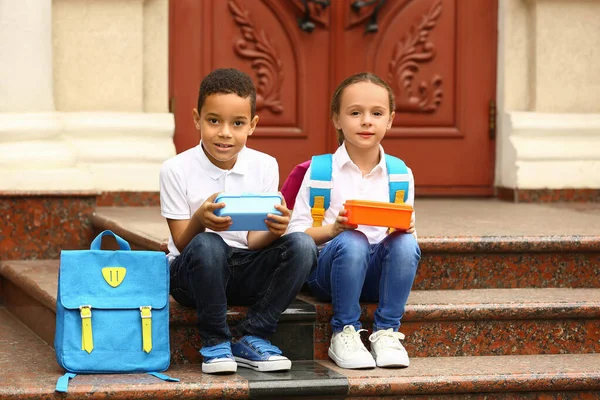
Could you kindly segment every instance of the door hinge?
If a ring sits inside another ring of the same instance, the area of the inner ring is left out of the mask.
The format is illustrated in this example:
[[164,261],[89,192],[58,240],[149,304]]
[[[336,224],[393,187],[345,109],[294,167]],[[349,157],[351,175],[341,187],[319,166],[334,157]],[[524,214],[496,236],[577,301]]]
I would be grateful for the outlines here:
[[488,119],[489,136],[490,140],[495,140],[496,138],[496,104],[493,100],[489,102]]
[[175,112],[175,99],[174,97],[170,97],[169,102],[169,112],[174,114]]

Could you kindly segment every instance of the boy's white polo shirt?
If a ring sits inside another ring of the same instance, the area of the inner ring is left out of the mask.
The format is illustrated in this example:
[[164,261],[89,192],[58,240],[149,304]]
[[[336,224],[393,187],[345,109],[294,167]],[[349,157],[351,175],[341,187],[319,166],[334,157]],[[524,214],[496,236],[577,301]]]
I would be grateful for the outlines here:
[[[214,165],[207,157],[200,145],[179,154],[163,163],[160,173],[160,199],[162,216],[169,219],[184,220],[189,219],[204,202],[209,197],[215,193],[222,192],[244,193],[251,192],[278,192],[279,174],[277,162],[274,158],[264,153],[244,147],[240,152],[234,167],[230,170],[223,170]],[[225,231],[215,233],[219,234],[229,246],[239,248],[248,248],[247,231]],[[170,234],[168,246],[170,263],[179,253]],[[206,232],[213,232],[207,228]]]
[[[329,209],[325,211],[323,225],[334,223],[346,200],[365,200],[389,202],[389,187],[388,174],[383,147],[380,144],[380,161],[371,172],[364,176],[360,170],[352,161],[349,156],[344,142],[332,156],[332,185]],[[297,196],[290,223],[287,232],[304,232],[312,226],[313,221],[309,204],[309,186],[311,167],[309,167],[305,175]],[[387,236],[387,227],[359,225],[357,229],[366,235],[370,244],[377,244]],[[409,181],[409,188],[407,204],[414,205],[414,180],[412,172],[408,167]]]

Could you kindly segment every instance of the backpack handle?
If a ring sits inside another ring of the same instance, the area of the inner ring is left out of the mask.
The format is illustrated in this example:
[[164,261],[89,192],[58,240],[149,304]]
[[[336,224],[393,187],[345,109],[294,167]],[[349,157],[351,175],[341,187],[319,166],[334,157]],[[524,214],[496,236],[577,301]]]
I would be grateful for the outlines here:
[[129,243],[117,235],[113,232],[109,230],[105,230],[98,235],[92,242],[90,246],[90,250],[101,250],[102,238],[107,235],[113,236],[117,242],[119,246],[120,250],[125,250],[130,251],[131,249]]

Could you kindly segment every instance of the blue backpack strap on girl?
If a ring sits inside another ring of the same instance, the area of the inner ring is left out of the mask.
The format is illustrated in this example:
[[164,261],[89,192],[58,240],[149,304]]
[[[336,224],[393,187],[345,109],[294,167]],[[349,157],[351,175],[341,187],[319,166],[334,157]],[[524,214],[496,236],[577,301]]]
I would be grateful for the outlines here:
[[[309,187],[309,203],[313,220],[313,227],[322,226],[322,222],[324,218],[325,212],[329,207],[331,198],[332,178],[332,154],[323,154],[312,157],[310,168],[311,168]],[[404,203],[407,201],[409,192],[409,175],[407,166],[402,160],[396,157],[385,154],[389,183],[389,198],[391,203]]]
[[385,156],[388,173],[389,187],[389,197],[391,203],[404,203],[407,201],[409,193],[409,176],[408,169],[404,161],[396,157],[386,154]]
[[324,154],[312,157],[310,168],[311,168],[309,190],[309,204],[311,208],[311,213],[313,220],[313,227],[322,226],[322,222],[324,218],[325,212],[329,207],[331,194],[332,182],[332,154]]

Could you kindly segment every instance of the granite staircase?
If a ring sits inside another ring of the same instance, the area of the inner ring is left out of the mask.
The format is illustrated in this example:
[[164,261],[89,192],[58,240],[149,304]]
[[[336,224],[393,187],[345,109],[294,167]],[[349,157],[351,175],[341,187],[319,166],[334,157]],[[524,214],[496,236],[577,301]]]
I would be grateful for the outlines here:
[[[180,383],[166,383],[145,375],[80,375],[71,382],[68,396],[76,398],[320,398],[515,399],[600,399],[600,207],[595,203],[585,206],[513,204],[489,200],[421,200],[418,204],[419,241],[423,256],[400,330],[406,335],[405,346],[412,360],[409,369],[342,370],[327,358],[332,305],[316,301],[308,292],[301,292],[283,315],[276,335],[272,338],[294,362],[292,371],[281,373],[259,373],[241,368],[235,375],[212,376],[201,373],[195,311],[171,301],[171,335],[172,363],[168,373],[181,379]],[[56,257],[37,259],[29,255],[0,262],[0,380],[0,398],[41,398],[64,397],[53,392],[56,380],[63,372],[54,360],[53,343],[58,264]],[[168,230],[156,207],[97,207],[89,220],[89,236],[108,228],[129,241],[133,248],[164,251]],[[370,329],[376,304],[362,304],[362,323]],[[232,324],[246,313],[245,307],[231,307],[227,316]]]

